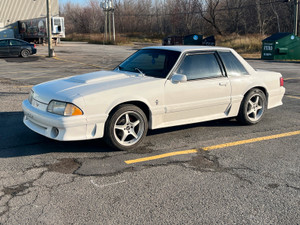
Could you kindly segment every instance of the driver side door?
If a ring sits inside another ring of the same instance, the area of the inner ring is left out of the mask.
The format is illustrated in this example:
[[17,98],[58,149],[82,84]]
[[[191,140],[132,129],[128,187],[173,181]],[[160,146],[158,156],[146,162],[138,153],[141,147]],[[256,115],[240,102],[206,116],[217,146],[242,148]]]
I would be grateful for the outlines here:
[[198,53],[189,53],[185,55],[175,72],[175,74],[181,74],[186,75],[188,81],[184,82],[173,83],[172,79],[168,79],[165,84],[165,109],[164,122],[166,126],[171,126],[184,124],[204,121],[226,117],[226,112],[230,109],[231,97],[231,87],[229,79],[225,74],[219,59],[215,52],[202,52]]
[[0,56],[8,56],[9,52],[8,44],[8,40],[0,40]]

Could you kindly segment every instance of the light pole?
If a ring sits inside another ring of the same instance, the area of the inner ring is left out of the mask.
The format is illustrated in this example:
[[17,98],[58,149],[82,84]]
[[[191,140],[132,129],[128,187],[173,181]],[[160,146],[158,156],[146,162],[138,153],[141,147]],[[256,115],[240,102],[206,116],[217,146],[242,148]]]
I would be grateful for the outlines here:
[[46,0],[47,2],[47,19],[48,41],[48,55],[49,57],[53,57],[54,55],[54,50],[52,44],[52,31],[51,14],[51,0]]

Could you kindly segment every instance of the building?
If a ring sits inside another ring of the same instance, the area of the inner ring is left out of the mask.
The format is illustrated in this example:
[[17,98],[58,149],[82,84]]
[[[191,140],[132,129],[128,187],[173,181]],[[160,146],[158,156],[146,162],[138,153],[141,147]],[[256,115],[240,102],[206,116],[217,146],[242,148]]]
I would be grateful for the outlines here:
[[[0,0],[0,27],[11,28],[16,29],[17,24],[16,21],[36,18],[45,17],[46,17],[47,13],[47,9],[46,0]],[[59,5],[58,0],[51,0],[52,10],[52,16],[59,16]]]

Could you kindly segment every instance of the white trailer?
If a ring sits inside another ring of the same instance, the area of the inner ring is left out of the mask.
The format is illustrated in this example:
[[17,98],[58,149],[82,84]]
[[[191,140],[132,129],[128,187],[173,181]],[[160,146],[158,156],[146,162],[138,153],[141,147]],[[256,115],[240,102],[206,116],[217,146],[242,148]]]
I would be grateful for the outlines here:
[[[42,43],[46,40],[48,36],[47,27],[47,18],[43,17],[42,18],[38,18],[26,20],[18,21],[18,37],[22,39],[29,42],[35,42]],[[52,28],[52,38],[56,41],[61,39],[59,38],[63,38],[65,37],[65,33],[64,18],[62,17],[53,17],[51,18]]]

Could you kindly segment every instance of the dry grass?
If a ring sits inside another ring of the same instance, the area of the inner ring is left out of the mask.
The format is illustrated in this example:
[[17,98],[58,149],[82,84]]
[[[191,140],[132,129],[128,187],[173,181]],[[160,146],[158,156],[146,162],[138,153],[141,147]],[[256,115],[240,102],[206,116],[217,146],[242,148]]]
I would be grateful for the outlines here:
[[231,34],[233,35],[221,36],[217,36],[216,38],[218,47],[219,46],[229,47],[234,49],[240,54],[245,57],[252,57],[259,58],[262,46],[262,40],[267,37],[265,36],[255,34],[247,35],[239,36],[241,35]]
[[114,40],[105,40],[104,34],[98,33],[100,34],[78,34],[74,33],[72,34],[66,35],[66,38],[62,40],[71,41],[80,41],[87,42],[93,44],[106,44],[125,45],[129,45],[135,42],[158,43],[161,43],[161,39],[160,39],[153,37],[145,37],[138,34],[118,34],[117,33],[115,42],[112,41]]
[[[243,35],[243,36],[235,34],[230,35],[216,36],[216,41],[217,46],[229,47],[234,49],[240,54],[244,57],[249,58],[260,58],[260,54],[262,46],[262,40],[267,37],[265,36],[255,34],[247,35]],[[104,41],[104,34],[70,34],[63,40],[74,41],[82,41],[94,44],[105,44],[126,45],[131,45],[135,42],[150,43],[156,44],[160,44],[163,37],[155,34],[151,35],[145,35],[138,33],[130,33],[128,34],[117,34],[115,43],[111,40]]]
[[117,35],[116,38],[116,42],[114,43],[113,42],[112,40],[105,40],[105,38],[103,34],[80,34],[74,33],[72,34],[68,34],[64,40],[69,41],[75,41],[86,42],[96,44],[126,44],[129,43],[129,39],[128,41],[127,38],[120,35]]

